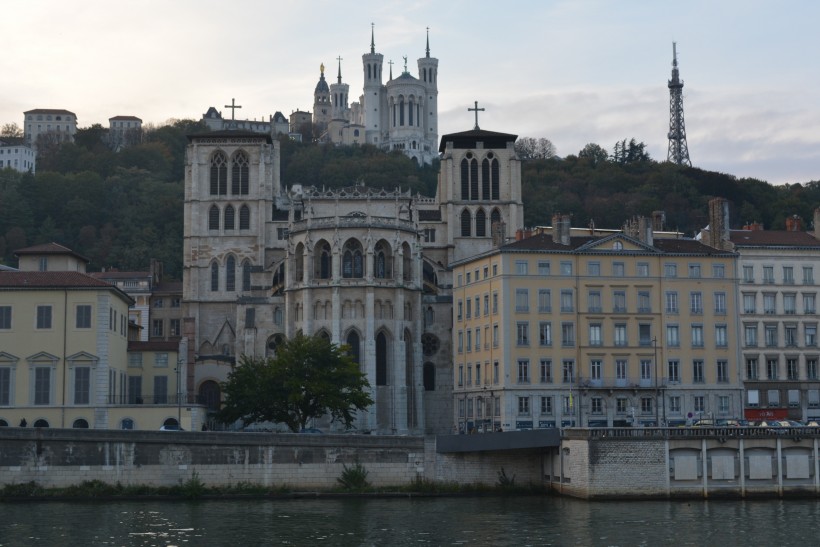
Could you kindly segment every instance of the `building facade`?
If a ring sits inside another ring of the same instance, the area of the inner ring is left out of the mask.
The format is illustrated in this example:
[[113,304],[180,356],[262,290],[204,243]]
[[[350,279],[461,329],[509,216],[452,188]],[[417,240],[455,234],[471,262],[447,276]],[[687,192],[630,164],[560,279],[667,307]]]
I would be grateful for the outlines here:
[[215,132],[191,136],[187,156],[185,207],[185,250],[183,283],[184,335],[192,341],[190,354],[194,375],[186,389],[200,395],[224,380],[241,355],[261,357],[273,354],[279,342],[298,333],[327,336],[333,343],[348,344],[370,383],[375,404],[357,418],[357,429],[382,433],[413,433],[450,431],[452,381],[450,339],[452,308],[452,280],[448,265],[457,258],[490,249],[496,243],[510,239],[523,219],[520,185],[520,164],[513,148],[516,136],[486,131],[471,131],[442,137],[442,168],[436,197],[355,186],[334,190],[305,187],[282,188],[279,177],[279,144],[268,136],[247,132]]
[[735,254],[717,250],[701,243],[654,232],[649,222],[641,219],[638,230],[616,231],[572,230],[568,216],[557,215],[551,227],[490,252],[454,263],[454,421],[463,433],[477,429],[509,430],[575,426],[586,427],[681,424],[702,418],[737,418],[742,412],[737,346]]
[[0,137],[0,169],[8,168],[22,173],[29,172],[34,173],[36,170],[36,153],[30,145],[26,144],[25,139],[20,137]]
[[126,147],[136,145],[142,143],[142,120],[136,116],[122,115],[109,118],[109,146],[116,151]]
[[77,129],[77,117],[73,112],[61,109],[35,109],[24,112],[24,122],[23,126],[25,143],[36,150],[44,144],[59,144],[67,142],[73,142]]

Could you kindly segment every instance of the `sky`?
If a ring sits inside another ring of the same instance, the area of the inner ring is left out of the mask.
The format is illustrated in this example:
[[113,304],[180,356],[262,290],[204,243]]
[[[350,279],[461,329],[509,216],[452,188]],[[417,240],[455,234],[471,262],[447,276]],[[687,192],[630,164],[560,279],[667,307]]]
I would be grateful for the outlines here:
[[616,141],[633,138],[645,143],[652,159],[667,158],[672,42],[676,42],[684,95],[685,124],[690,155],[694,167],[781,184],[820,180],[820,31],[820,2],[791,0],[514,0],[506,2],[476,0],[358,1],[210,0],[28,0],[10,5],[0,20],[0,35],[7,47],[0,57],[0,124],[23,123],[23,112],[35,108],[61,108],[77,113],[80,127],[104,124],[114,115],[134,115],[156,126],[174,118],[200,119],[211,105],[229,116],[224,106],[236,98],[237,118],[266,119],[277,111],[310,110],[321,63],[327,66],[327,77],[334,82],[340,56],[343,80],[350,85],[352,102],[362,92],[362,54],[369,51],[373,23],[376,48],[400,75],[403,56],[408,56],[410,73],[419,76],[415,60],[423,56],[428,26],[431,55],[439,60],[439,135],[473,129],[474,114],[466,110],[479,101],[481,129],[552,140],[560,156],[578,153],[587,143],[597,143],[611,152]]

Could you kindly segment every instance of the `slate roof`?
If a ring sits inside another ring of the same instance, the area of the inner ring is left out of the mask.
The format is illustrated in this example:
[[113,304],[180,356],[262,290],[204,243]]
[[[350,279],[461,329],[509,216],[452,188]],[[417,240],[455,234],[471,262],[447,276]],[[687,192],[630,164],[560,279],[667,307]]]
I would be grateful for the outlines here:
[[143,121],[139,118],[135,116],[127,115],[120,115],[109,118],[109,121],[115,120],[118,121],[137,121],[141,122]]
[[468,149],[475,148],[477,142],[482,142],[485,149],[496,148],[506,148],[507,142],[513,142],[517,139],[516,135],[477,129],[467,131],[443,135],[440,143],[439,152],[445,152],[447,142],[452,142],[455,149]]
[[57,243],[52,242],[50,243],[42,244],[15,250],[14,255],[18,257],[25,255],[62,255],[67,254],[89,263],[90,259],[77,253],[70,249]]
[[[554,241],[552,235],[542,233],[501,246],[501,252],[513,252],[522,251],[526,252],[547,251],[564,251],[568,252],[575,251],[593,242],[605,239],[611,239],[612,235],[602,236],[571,236],[569,245],[563,245]],[[698,241],[690,239],[654,239],[652,246],[660,252],[672,254],[692,254],[712,256],[723,255],[732,255],[733,253],[713,248]],[[631,251],[618,251],[626,254]]]
[[730,233],[730,240],[736,247],[751,246],[777,246],[800,247],[809,247],[820,248],[820,241],[809,232],[777,230],[779,231],[753,230],[732,230]]
[[189,142],[199,138],[254,138],[265,139],[267,143],[271,143],[272,139],[270,135],[266,133],[260,133],[244,130],[220,130],[201,133],[191,134],[187,135]]

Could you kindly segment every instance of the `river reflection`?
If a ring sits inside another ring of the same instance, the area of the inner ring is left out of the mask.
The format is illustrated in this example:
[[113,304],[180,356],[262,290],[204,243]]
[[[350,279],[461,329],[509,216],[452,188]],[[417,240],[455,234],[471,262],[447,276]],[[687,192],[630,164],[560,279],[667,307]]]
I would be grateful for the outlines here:
[[456,497],[452,498],[392,499],[252,500],[180,502],[30,503],[0,504],[0,546],[152,546],[213,545],[218,546],[301,545],[357,546],[362,545],[485,545],[512,546],[535,545],[645,546],[660,545],[817,545],[820,540],[820,501],[804,500],[633,502],[589,502],[557,497]]

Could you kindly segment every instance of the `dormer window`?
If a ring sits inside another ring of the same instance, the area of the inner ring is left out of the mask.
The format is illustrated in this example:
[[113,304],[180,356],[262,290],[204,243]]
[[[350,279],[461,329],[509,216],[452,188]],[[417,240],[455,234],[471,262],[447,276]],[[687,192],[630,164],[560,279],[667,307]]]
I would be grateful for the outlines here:
[[613,244],[613,250],[621,250],[623,249],[623,245],[621,241],[615,241]]

